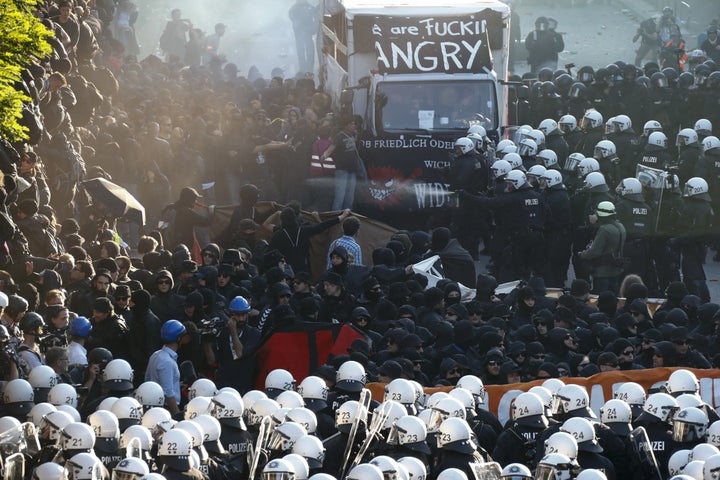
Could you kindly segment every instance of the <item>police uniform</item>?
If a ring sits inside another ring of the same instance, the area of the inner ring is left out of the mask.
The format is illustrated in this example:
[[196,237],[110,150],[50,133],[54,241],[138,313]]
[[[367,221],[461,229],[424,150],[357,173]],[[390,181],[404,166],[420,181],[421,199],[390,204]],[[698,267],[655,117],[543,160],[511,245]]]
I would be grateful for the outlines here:
[[626,240],[623,252],[624,256],[630,259],[630,271],[639,275],[644,279],[648,277],[649,261],[648,263],[649,247],[647,240],[652,234],[655,217],[651,209],[641,197],[639,193],[640,198],[635,198],[623,197],[616,205],[616,213],[618,221],[624,225],[626,232]]
[[[461,200],[457,208],[453,209],[452,214],[452,229],[456,237],[461,244],[475,259],[477,258],[480,235],[479,234],[479,227],[474,219],[476,214],[469,205]],[[472,184],[476,167],[476,163],[480,161],[479,155],[474,150],[461,155],[455,155],[452,160],[448,175],[449,191],[456,191],[465,190],[472,191],[477,191],[476,186]]]
[[665,170],[674,165],[674,160],[671,154],[666,149],[658,147],[657,146],[648,144],[644,148],[639,159],[638,164],[657,169]]
[[681,146],[679,150],[678,163],[678,174],[680,181],[684,183],[690,178],[696,176],[695,171],[696,166],[702,152],[699,144]]
[[499,436],[495,447],[492,451],[491,455],[494,461],[498,462],[503,467],[511,463],[521,463],[527,466],[532,470],[537,466],[537,441],[541,433],[545,428],[544,426],[532,427],[520,425],[516,422],[511,422]]
[[643,412],[634,423],[633,426],[638,427],[642,426],[646,431],[652,449],[661,473],[661,478],[669,478],[668,463],[670,457],[677,449],[677,445],[673,438],[672,432],[667,424],[659,419],[645,412]]
[[682,264],[683,280],[688,288],[689,293],[697,295],[705,302],[710,302],[710,297],[703,265],[705,260],[706,246],[713,224],[713,208],[708,201],[697,196],[685,198],[682,219],[683,224],[682,235],[678,240],[682,256]]
[[502,222],[497,223],[494,240],[496,246],[499,242],[506,245],[500,257],[501,263],[495,265],[498,269],[497,279],[500,283],[530,275],[528,268],[541,275],[544,269],[544,238],[543,229],[549,212],[542,196],[526,183],[518,189],[492,198],[471,195],[463,191],[460,197],[482,208],[492,209],[496,218],[502,217]]
[[571,232],[571,209],[569,196],[564,184],[559,184],[545,189],[543,194],[550,212],[546,224],[546,236],[548,251],[546,273],[547,285],[554,287],[562,287],[565,283],[570,260],[572,239]]
[[232,427],[226,424],[222,424],[220,439],[221,444],[224,445],[228,453],[226,459],[229,466],[236,471],[243,474],[249,470],[248,459],[247,459],[249,447],[253,444],[253,438],[249,432],[241,429]]

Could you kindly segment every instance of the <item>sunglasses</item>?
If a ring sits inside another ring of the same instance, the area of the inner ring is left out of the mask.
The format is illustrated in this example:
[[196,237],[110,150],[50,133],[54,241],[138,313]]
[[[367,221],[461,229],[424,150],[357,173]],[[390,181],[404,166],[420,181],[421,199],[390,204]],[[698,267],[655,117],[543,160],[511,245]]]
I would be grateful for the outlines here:
[[487,365],[492,366],[500,365],[499,364],[499,362],[494,360],[492,360],[487,362]]
[[632,350],[626,350],[628,351],[623,351],[622,354],[627,356],[629,355],[633,355],[634,353],[634,351]]
[[547,323],[543,321],[539,322],[535,322],[535,325],[538,326],[547,326]]
[[160,280],[156,283],[159,285],[169,285],[172,283],[168,280]]
[[533,359],[537,359],[541,360],[545,358],[545,354],[535,354],[537,355],[532,355],[532,357]]
[[446,373],[451,374],[459,374],[460,372],[458,368],[453,368]]

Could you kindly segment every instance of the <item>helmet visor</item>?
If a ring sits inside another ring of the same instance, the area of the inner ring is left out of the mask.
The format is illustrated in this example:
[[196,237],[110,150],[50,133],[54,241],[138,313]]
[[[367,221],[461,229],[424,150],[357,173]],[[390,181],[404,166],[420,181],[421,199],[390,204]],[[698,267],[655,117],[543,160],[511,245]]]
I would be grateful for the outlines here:
[[390,445],[399,445],[400,443],[400,435],[399,428],[395,425],[393,425],[388,435],[387,442]]
[[530,145],[524,144],[521,143],[518,149],[518,154],[522,156],[533,155],[536,153],[534,148]]
[[560,130],[564,133],[568,133],[573,131],[574,127],[575,126],[571,123],[559,123],[558,126]]
[[290,472],[262,472],[261,479],[264,480],[294,480],[294,474]]
[[142,477],[142,475],[134,474],[136,473],[124,472],[120,472],[116,470],[113,470],[111,480],[136,480]]
[[690,442],[697,440],[697,436],[696,429],[697,425],[690,423],[675,420],[673,423],[673,439],[677,442],[685,443]]
[[553,415],[563,414],[567,412],[566,406],[566,402],[569,402],[569,399],[559,396],[555,395],[553,398],[552,411]]
[[553,466],[547,465],[539,464],[536,469],[534,477],[534,480],[556,480],[556,471]]
[[580,161],[577,157],[570,156],[566,159],[565,163],[564,168],[567,171],[574,171],[578,168]]
[[271,450],[286,450],[284,448],[287,444],[289,440],[281,431],[275,430],[270,436],[268,443],[268,448]]
[[448,416],[446,413],[439,410],[433,408],[429,419],[427,428],[428,432],[433,432],[438,431],[442,423]]

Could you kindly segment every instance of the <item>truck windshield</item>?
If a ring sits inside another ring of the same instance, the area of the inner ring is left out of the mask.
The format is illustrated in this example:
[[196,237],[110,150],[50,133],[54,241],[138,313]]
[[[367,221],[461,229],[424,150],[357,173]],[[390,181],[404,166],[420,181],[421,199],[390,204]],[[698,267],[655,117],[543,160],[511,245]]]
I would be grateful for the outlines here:
[[450,80],[446,81],[418,82],[381,82],[376,87],[376,125],[384,131],[434,131],[466,129],[473,124],[479,124],[489,131],[497,128],[497,111],[495,87],[492,81],[464,81]]

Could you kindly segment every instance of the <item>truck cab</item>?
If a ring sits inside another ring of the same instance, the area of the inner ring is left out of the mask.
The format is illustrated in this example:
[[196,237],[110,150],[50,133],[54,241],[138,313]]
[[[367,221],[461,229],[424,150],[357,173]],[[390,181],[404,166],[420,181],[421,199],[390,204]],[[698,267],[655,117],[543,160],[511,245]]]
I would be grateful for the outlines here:
[[[497,140],[507,119],[506,88],[503,82],[507,73],[510,11],[507,5],[494,0],[449,0],[445,3],[435,0],[394,1],[364,0],[325,0],[323,7],[321,71],[320,77],[323,88],[333,99],[336,109],[363,118],[357,145],[367,171],[367,180],[356,199],[356,208],[362,212],[398,225],[407,225],[407,218],[425,218],[429,215],[440,214],[455,202],[443,179],[451,163],[454,140],[465,135],[470,125],[481,124],[491,137]],[[428,214],[408,216],[412,211]]]

